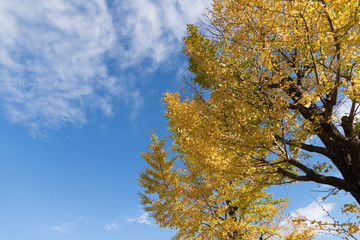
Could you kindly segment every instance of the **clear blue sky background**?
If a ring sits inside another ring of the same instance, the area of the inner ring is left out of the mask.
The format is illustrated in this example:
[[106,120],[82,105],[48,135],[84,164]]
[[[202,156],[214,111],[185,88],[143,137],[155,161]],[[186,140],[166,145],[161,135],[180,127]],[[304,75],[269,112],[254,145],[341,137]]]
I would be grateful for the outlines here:
[[[186,68],[186,62],[181,53],[182,38],[186,33],[186,24],[199,22],[204,6],[209,6],[211,1],[199,0],[116,0],[112,1],[98,0],[0,0],[0,133],[0,240],[62,240],[171,239],[172,231],[158,228],[142,209],[136,194],[139,189],[137,181],[138,174],[145,166],[140,154],[149,142],[149,133],[153,128],[161,135],[166,133],[166,122],[163,116],[162,92],[177,90],[180,78]],[[291,202],[288,212],[299,211],[318,218],[326,218],[314,201],[318,194],[309,192],[317,186],[307,184],[275,189],[280,194],[288,194]],[[338,199],[323,205],[334,213],[339,206]]]

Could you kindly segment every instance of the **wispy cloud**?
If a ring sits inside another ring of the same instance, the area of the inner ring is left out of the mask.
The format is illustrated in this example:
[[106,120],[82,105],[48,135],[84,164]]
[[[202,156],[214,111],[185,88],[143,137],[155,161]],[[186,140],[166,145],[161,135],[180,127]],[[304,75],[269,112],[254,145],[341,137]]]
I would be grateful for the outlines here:
[[104,229],[107,231],[111,231],[118,230],[119,228],[119,226],[117,222],[112,222],[114,223],[105,223],[104,225]]
[[150,220],[149,221],[148,213],[143,213],[143,214],[137,217],[128,217],[126,218],[126,222],[130,223],[134,223],[135,221],[135,223],[151,225],[152,224]]
[[[307,205],[306,207],[297,209],[294,211],[290,213],[290,217],[294,218],[299,217],[297,216],[303,217],[308,220],[306,223],[309,227],[313,227],[310,223],[311,220],[320,221],[329,223],[333,223],[333,219],[329,216],[330,213],[334,208],[336,204],[334,203],[325,203],[320,200],[316,200]],[[325,234],[325,232],[318,229],[316,230],[318,236],[321,236]],[[283,221],[279,224],[285,226],[289,224],[288,219]]]
[[132,113],[130,119],[134,118],[143,101],[140,91],[134,88],[128,79],[127,73],[136,66],[139,72],[138,65],[146,63],[151,69],[170,59],[173,54],[178,52],[181,46],[181,39],[185,33],[187,23],[195,23],[203,11],[204,6],[209,5],[210,0],[162,0],[156,1],[148,0],[114,1],[109,8],[105,0],[83,0],[73,1],[61,0],[55,1],[39,0],[35,2],[30,0],[13,0],[11,1],[0,1],[0,36],[0,96],[1,104],[0,109],[11,122],[24,124],[34,130],[41,128],[55,128],[68,123],[79,124],[86,123],[88,111],[102,111],[104,115],[113,115],[113,104],[121,101],[131,104]]
[[141,62],[147,59],[151,60],[154,66],[168,59],[173,53],[177,53],[180,48],[182,38],[186,32],[186,24],[198,22],[205,7],[210,5],[210,0],[159,0],[155,1],[151,0],[133,0],[119,3],[117,10],[120,17],[117,22],[120,30],[118,38],[129,43],[122,48],[126,61],[122,62],[125,66]]
[[335,204],[336,203],[323,203],[318,201],[314,201],[307,206],[306,207],[297,209],[292,215],[298,215],[306,217],[307,219],[320,221],[324,221],[331,222],[332,220],[328,215],[329,212],[334,208]]
[[[334,116],[338,118],[339,120],[344,116],[349,115],[351,108],[352,103],[351,99],[350,99],[346,96],[342,96],[341,102],[340,100],[339,103],[335,108],[334,112]],[[343,131],[342,128],[341,131]]]
[[90,108],[100,109],[106,114],[111,114],[109,99],[117,80],[110,76],[104,63],[104,57],[114,44],[116,39],[111,17],[103,0],[77,1],[52,1],[40,0],[35,2],[28,0],[16,0],[12,1],[0,1],[0,22],[2,26],[0,34],[5,37],[0,39],[0,82],[2,86],[0,90],[0,96],[9,118],[13,122],[22,122],[36,129],[39,123],[49,126],[55,126],[62,123],[71,122],[86,122],[86,110]]
[[69,223],[65,223],[59,226],[51,226],[51,229],[60,233],[72,233],[71,227],[75,224],[72,222],[67,222]]

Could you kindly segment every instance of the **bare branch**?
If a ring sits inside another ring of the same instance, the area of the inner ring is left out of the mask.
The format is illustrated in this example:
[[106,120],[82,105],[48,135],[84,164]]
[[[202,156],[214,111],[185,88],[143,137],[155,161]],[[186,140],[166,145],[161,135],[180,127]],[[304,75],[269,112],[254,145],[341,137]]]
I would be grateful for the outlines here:
[[336,177],[330,176],[326,176],[319,174],[315,172],[311,169],[300,163],[294,160],[294,164],[290,163],[291,164],[299,168],[304,171],[307,175],[298,175],[290,172],[284,169],[279,167],[277,170],[277,172],[286,177],[291,179],[295,181],[313,181],[317,183],[329,185],[337,188],[341,190],[344,190],[350,192],[352,189],[350,184],[345,180]]
[[284,138],[280,136],[276,135],[275,138],[276,139],[288,145],[293,146],[297,146],[302,149],[309,152],[313,152],[321,154],[327,157],[330,157],[330,153],[329,152],[326,148],[313,145],[309,144],[302,143],[298,144],[291,141],[287,140]]

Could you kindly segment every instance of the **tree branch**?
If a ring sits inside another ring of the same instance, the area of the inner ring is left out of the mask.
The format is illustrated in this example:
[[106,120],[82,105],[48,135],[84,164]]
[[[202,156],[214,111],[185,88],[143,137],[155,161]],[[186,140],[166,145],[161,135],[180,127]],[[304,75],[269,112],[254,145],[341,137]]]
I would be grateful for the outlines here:
[[351,140],[355,139],[357,136],[357,135],[354,130],[352,125],[353,125],[351,118],[347,116],[343,116],[341,119],[341,125],[344,131],[345,135],[345,136]]
[[313,145],[310,144],[300,143],[300,145],[293,142],[289,140],[287,140],[282,137],[278,135],[276,135],[275,138],[277,140],[281,141],[281,142],[291,146],[297,146],[302,149],[309,152],[313,152],[318,153],[330,158],[330,154],[328,150],[326,148]]
[[286,177],[296,181],[313,181],[320,184],[324,184],[332,186],[339,189],[339,190],[343,190],[349,192],[351,191],[351,187],[349,183],[345,180],[336,177],[330,176],[326,176],[318,174],[310,175],[297,175],[281,168],[277,168],[277,172]]

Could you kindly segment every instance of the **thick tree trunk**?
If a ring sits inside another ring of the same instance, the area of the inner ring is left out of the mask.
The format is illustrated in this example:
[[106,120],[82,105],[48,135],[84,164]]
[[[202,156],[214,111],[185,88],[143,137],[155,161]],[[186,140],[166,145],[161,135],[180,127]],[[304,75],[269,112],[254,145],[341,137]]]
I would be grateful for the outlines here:
[[[323,184],[327,184],[350,193],[360,205],[360,141],[359,137],[354,130],[353,122],[354,118],[354,111],[355,103],[353,103],[349,116],[343,116],[341,120],[342,133],[330,120],[333,113],[333,108],[336,103],[335,87],[323,102],[323,106],[320,107],[316,104],[312,102],[309,107],[298,103],[299,99],[302,99],[307,90],[303,85],[301,79],[294,80],[290,77],[283,80],[292,82],[287,90],[287,94],[292,97],[293,103],[288,106],[292,109],[296,110],[306,119],[314,124],[314,129],[318,128],[320,132],[316,134],[320,139],[325,147],[303,144],[300,148],[306,151],[319,153],[330,159],[342,175],[343,179],[319,174],[312,169],[301,163],[295,160],[288,159],[289,163],[303,171],[307,175],[303,176],[296,175],[279,168],[278,172],[289,178],[299,181],[312,181]],[[282,143],[291,144],[291,140],[281,139]],[[307,74],[303,74],[301,78]]]
[[[338,169],[342,175],[343,179],[348,183],[349,189],[344,189],[347,191],[354,197],[360,205],[360,158],[359,154],[360,150],[360,142],[358,137],[354,133],[352,123],[348,121],[348,117],[342,117],[342,126],[344,130],[345,137],[337,139],[333,137],[340,134],[337,129],[335,131],[335,127],[324,127],[322,132],[318,135],[329,152],[329,158]],[[328,126],[331,124],[323,124]]]

